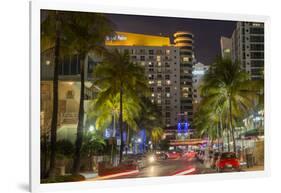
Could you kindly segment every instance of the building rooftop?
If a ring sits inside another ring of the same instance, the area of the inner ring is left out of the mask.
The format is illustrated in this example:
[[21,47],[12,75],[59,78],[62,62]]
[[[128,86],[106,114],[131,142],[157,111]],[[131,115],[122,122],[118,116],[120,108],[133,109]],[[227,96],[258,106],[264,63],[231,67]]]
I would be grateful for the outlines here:
[[125,32],[121,32],[117,31],[115,35],[116,36],[108,37],[106,39],[105,44],[108,46],[169,46],[171,45],[170,40],[170,38],[165,36],[150,35],[133,33]]

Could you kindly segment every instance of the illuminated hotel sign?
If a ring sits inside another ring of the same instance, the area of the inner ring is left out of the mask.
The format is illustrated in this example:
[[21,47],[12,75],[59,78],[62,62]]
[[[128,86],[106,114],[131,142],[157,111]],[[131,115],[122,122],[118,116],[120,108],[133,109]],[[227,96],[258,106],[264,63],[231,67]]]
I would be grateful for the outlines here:
[[127,40],[127,37],[123,35],[119,34],[118,34],[114,36],[108,36],[106,37],[106,41],[123,41]]
[[105,44],[108,46],[170,46],[170,38],[168,37],[152,35],[138,34],[137,33],[121,32],[116,31],[114,35],[112,36],[107,36],[105,40]]

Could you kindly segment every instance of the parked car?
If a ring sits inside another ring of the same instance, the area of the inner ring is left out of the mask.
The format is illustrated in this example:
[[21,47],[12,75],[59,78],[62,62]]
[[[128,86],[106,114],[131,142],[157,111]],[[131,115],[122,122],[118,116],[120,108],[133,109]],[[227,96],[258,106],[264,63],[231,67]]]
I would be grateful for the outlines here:
[[236,171],[240,171],[240,163],[236,156],[237,155],[233,152],[224,152],[220,154],[216,162],[216,168],[218,172],[225,171],[231,171],[235,170]]

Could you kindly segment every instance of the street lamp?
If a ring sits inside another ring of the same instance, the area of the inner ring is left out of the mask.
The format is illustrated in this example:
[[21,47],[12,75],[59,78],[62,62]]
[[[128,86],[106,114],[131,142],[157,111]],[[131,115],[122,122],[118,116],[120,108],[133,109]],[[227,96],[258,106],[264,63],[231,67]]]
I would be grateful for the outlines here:
[[89,128],[89,131],[92,132],[96,129],[94,127],[92,124]]

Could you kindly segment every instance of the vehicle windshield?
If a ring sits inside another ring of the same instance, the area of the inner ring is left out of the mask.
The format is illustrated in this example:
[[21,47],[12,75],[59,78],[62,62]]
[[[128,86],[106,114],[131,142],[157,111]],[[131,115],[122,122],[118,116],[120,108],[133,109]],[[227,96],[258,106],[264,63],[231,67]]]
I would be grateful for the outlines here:
[[222,159],[227,159],[236,158],[235,154],[233,153],[223,153],[221,156]]

